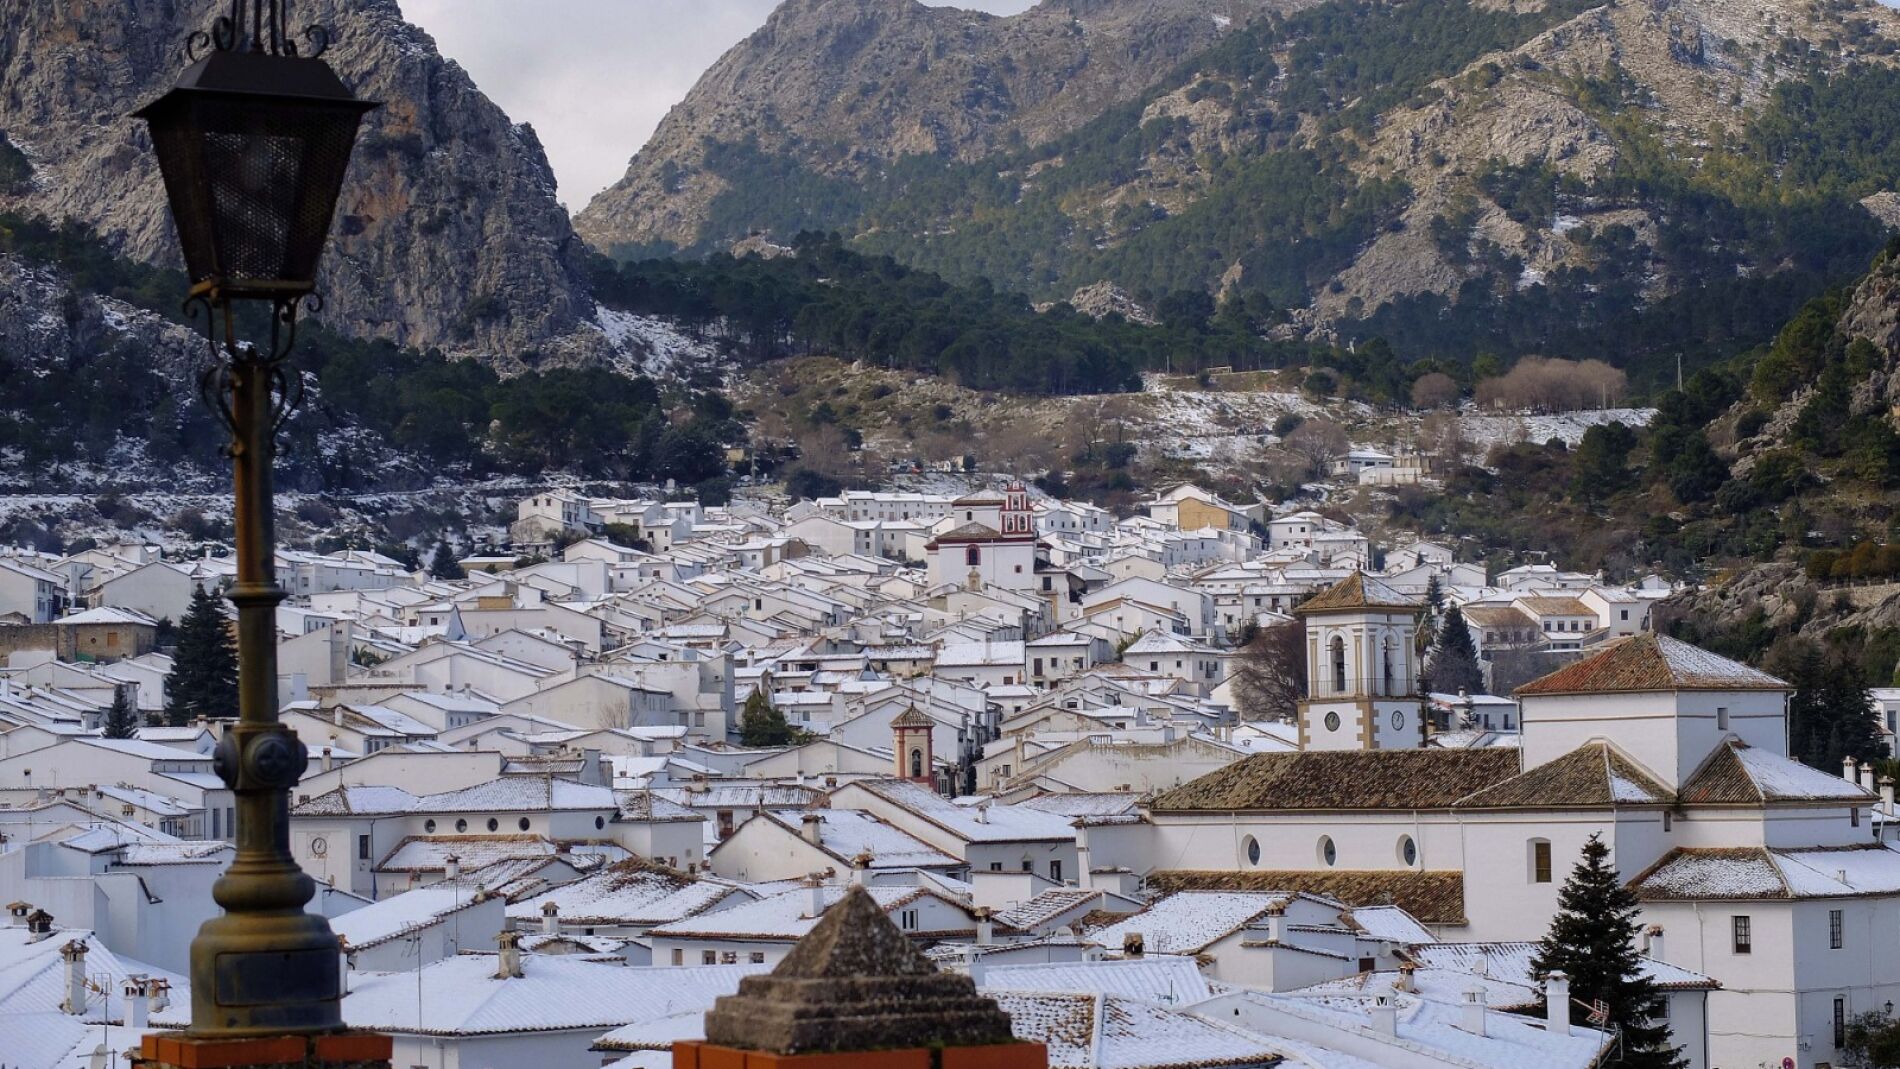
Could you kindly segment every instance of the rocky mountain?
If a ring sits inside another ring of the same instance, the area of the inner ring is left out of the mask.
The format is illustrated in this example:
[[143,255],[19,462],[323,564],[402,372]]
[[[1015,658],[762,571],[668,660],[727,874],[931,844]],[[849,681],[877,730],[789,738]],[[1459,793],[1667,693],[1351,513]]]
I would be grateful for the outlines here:
[[1631,362],[1670,351],[1709,361],[1765,339],[1808,297],[1858,275],[1886,235],[1900,159],[1859,132],[1900,104],[1900,14],[1872,0],[1330,0],[1239,8],[1210,19],[1207,6],[1155,0],[1043,5],[1015,18],[991,18],[899,0],[788,0],[765,29],[727,55],[673,112],[623,180],[579,217],[582,235],[617,255],[716,248],[751,232],[783,242],[802,227],[843,230],[861,248],[966,281],[981,277],[1049,302],[1107,283],[1151,307],[1175,291],[1258,295],[1280,310],[1290,332],[1339,341],[1382,335],[1409,357],[1559,351]]
[[762,28],[719,60],[663,122],[618,184],[598,195],[575,222],[582,235],[600,249],[720,247],[745,234],[757,162],[784,157],[820,178],[858,180],[908,155],[970,161],[1015,145],[1040,145],[1128,101],[1179,63],[1215,44],[1226,31],[1264,11],[1295,9],[1311,0],[1047,0],[1021,15],[1002,17],[904,0],[787,0]]
[[[482,358],[503,370],[594,361],[609,349],[582,277],[583,250],[555,196],[555,180],[532,128],[512,123],[423,32],[404,22],[394,0],[309,0],[292,6],[295,23],[325,25],[335,41],[327,57],[358,94],[385,102],[367,121],[337,213],[334,248],[325,263],[326,322],[350,334]],[[190,31],[208,28],[220,2],[200,0],[108,4],[99,0],[20,0],[0,23],[0,180],[0,208],[86,223],[127,257],[164,264],[178,262],[162,190],[143,127],[126,114],[165,90],[184,65],[183,46]]]

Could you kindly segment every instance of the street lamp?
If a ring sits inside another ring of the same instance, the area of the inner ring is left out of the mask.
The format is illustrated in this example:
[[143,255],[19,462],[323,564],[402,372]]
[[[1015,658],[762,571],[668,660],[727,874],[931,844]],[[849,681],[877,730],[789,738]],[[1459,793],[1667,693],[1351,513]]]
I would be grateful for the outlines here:
[[[306,55],[286,31],[285,0],[232,0],[229,12],[187,42],[190,64],[172,90],[134,115],[147,121],[192,285],[185,309],[204,320],[213,360],[201,379],[201,393],[229,428],[234,471],[237,581],[230,595],[238,610],[239,718],[217,746],[214,768],[236,797],[236,857],[212,891],[224,914],[205,923],[191,947],[192,1036],[225,1037],[341,1031],[339,942],[324,918],[304,911],[316,888],[289,853],[288,795],[306,767],[307,749],[278,720],[275,610],[285,595],[275,582],[273,467],[276,432],[300,399],[299,377],[286,371],[300,303],[321,306],[315,291],[317,268],[361,118],[378,104],[356,99],[320,57],[328,38],[320,29],[303,30]],[[268,347],[238,342],[237,306],[255,301],[269,307]]]

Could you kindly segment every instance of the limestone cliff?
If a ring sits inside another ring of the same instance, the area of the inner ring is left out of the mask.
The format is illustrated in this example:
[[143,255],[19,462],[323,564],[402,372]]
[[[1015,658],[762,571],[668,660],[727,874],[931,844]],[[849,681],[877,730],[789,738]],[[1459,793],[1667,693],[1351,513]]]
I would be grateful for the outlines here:
[[[555,180],[532,129],[512,122],[457,65],[441,57],[429,35],[404,22],[394,0],[308,0],[291,5],[295,25],[326,25],[335,41],[327,57],[357,94],[384,102],[367,120],[337,214],[323,285],[327,321],[348,333],[490,360],[505,372],[542,362],[580,362],[595,358],[607,348],[581,277],[582,248],[555,196]],[[209,27],[217,2],[194,0],[108,4],[98,0],[17,0],[0,26],[0,126],[32,170],[0,197],[0,207],[84,222],[128,257],[163,263],[178,262],[161,185],[142,124],[125,116],[169,86],[185,63],[182,51],[188,32]]]

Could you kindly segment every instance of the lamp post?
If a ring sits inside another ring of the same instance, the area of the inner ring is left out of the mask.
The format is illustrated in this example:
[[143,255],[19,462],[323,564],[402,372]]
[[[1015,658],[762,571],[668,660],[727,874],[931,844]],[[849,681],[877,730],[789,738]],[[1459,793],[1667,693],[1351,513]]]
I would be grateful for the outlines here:
[[[321,307],[315,289],[317,267],[362,116],[378,104],[355,98],[320,57],[328,39],[320,29],[304,30],[305,52],[286,31],[285,0],[232,0],[228,13],[187,41],[190,64],[172,90],[134,115],[147,121],[191,280],[186,312],[203,317],[212,358],[199,389],[232,434],[237,580],[230,597],[238,609],[239,720],[215,751],[215,771],[236,796],[236,857],[212,891],[224,914],[205,923],[191,946],[192,1035],[211,1039],[341,1031],[339,943],[324,917],[304,911],[316,888],[289,853],[288,794],[306,768],[307,750],[278,718],[275,609],[285,595],[275,582],[273,468],[276,432],[300,399],[299,378],[286,369],[301,304]],[[264,347],[238,341],[237,309],[250,301],[269,310],[269,343]]]

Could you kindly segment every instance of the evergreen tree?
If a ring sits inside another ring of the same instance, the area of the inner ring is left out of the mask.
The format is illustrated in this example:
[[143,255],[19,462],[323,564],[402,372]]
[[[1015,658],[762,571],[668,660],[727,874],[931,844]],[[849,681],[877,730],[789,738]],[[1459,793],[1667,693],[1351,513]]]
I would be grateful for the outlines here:
[[1438,631],[1440,615],[1443,608],[1443,594],[1438,577],[1435,573],[1429,577],[1423,604],[1418,615],[1414,651],[1422,655],[1427,651],[1429,644]]
[[1639,902],[1607,860],[1609,851],[1596,834],[1585,843],[1582,856],[1560,892],[1558,912],[1531,962],[1535,976],[1561,970],[1569,977],[1573,1020],[1579,1016],[1576,1002],[1605,1004],[1608,1009],[1608,1027],[1620,1032],[1622,1052],[1617,1064],[1642,1069],[1683,1069],[1687,1064],[1671,1043],[1668,1026],[1663,1020],[1664,1003],[1653,982],[1643,974],[1635,939],[1638,927]]
[[103,724],[103,736],[108,739],[134,739],[138,736],[139,718],[137,711],[133,705],[128,691],[120,689],[115,691],[114,699]]
[[195,590],[188,610],[178,629],[178,641],[172,655],[175,662],[166,683],[165,720],[172,726],[185,726],[197,717],[236,717],[238,709],[236,652],[219,599],[201,589]]
[[754,691],[744,704],[740,720],[741,744],[748,747],[767,747],[788,745],[796,741],[797,734],[781,712],[771,702],[762,688]]
[[1850,658],[1827,658],[1813,642],[1802,642],[1781,672],[1795,688],[1789,703],[1791,741],[1795,758],[1810,766],[1831,772],[1841,769],[1845,757],[1851,756],[1862,762],[1879,759],[1883,752],[1871,710],[1873,705],[1863,670]]
[[1423,682],[1426,690],[1444,693],[1456,693],[1461,689],[1470,694],[1484,693],[1485,684],[1477,653],[1460,608],[1454,605],[1446,612],[1429,655]]
[[1593,427],[1587,429],[1574,455],[1570,495],[1575,500],[1590,502],[1601,501],[1630,486],[1634,480],[1627,464],[1629,454],[1637,445],[1636,433],[1619,421]]
[[429,573],[433,578],[445,580],[459,580],[465,578],[465,572],[446,541],[437,544],[429,566]]

